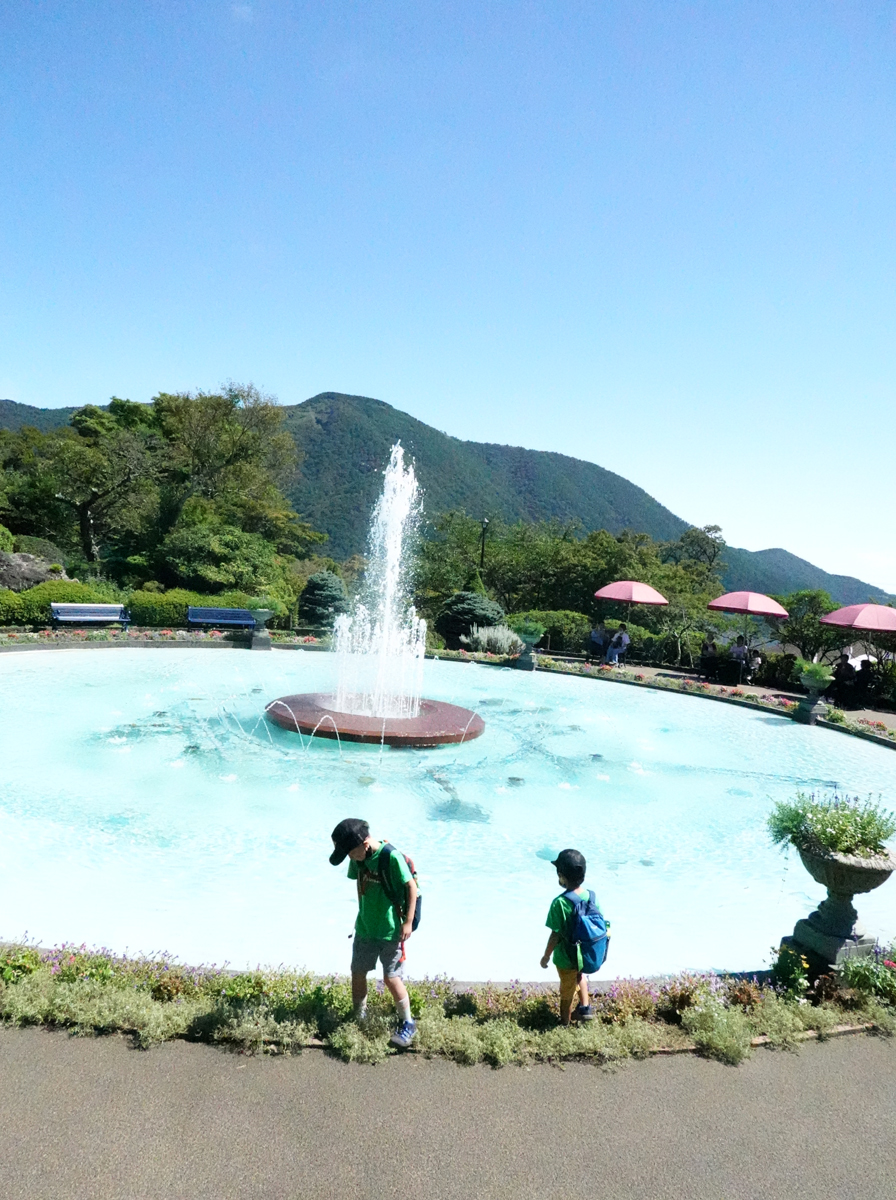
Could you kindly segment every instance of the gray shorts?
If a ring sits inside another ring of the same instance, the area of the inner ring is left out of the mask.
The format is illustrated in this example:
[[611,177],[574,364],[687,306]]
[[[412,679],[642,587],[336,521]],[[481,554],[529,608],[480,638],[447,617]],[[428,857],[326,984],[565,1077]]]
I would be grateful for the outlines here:
[[402,955],[401,942],[381,939],[365,939],[354,936],[351,969],[352,973],[368,973],[376,970],[377,960],[382,961],[384,977],[404,978],[404,965],[401,961]]

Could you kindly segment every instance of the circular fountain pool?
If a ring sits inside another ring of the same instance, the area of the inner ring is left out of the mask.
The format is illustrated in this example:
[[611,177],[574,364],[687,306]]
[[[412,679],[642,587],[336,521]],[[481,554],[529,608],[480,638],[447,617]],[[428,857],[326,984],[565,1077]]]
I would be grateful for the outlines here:
[[[0,939],[29,934],[45,944],[74,939],[130,952],[168,950],[187,961],[305,965],[317,971],[347,970],[355,905],[354,887],[327,862],[330,829],[344,816],[360,816],[416,859],[426,900],[423,922],[409,949],[411,974],[446,972],[460,979],[539,978],[546,908],[558,888],[549,860],[563,846],[578,846],[589,860],[589,880],[614,928],[607,974],[642,974],[689,968],[760,968],[770,948],[823,894],[799,864],[769,847],[763,824],[771,800],[805,789],[832,787],[896,800],[896,754],[868,743],[775,716],[680,696],[565,677],[438,662],[426,664],[426,696],[474,709],[487,719],[483,737],[459,746],[411,751],[297,738],[264,720],[266,699],[284,692],[326,692],[333,687],[334,656],[324,654],[80,649],[0,656],[0,845]],[[871,933],[896,934],[896,885],[862,898],[860,911]]]

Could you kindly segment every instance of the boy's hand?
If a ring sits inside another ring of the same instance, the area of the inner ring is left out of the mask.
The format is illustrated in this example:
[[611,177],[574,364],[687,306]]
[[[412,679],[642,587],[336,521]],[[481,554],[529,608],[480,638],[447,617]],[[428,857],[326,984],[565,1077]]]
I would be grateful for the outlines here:
[[401,931],[401,940],[406,942],[412,936],[412,919],[410,918],[403,923]]
[[549,965],[550,959],[549,955],[545,954],[540,960],[540,964],[543,969],[547,969]]

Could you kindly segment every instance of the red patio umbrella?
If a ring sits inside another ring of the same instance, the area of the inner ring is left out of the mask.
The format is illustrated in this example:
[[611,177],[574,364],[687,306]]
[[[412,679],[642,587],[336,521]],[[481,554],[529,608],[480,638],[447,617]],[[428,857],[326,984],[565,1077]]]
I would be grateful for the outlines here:
[[595,598],[618,601],[631,604],[641,604],[661,606],[670,602],[651,586],[635,581],[617,581],[602,588],[595,592]]
[[896,608],[878,604],[866,603],[841,608],[820,618],[820,622],[829,625],[858,631],[879,632],[896,632]]
[[790,614],[784,608],[769,596],[749,591],[739,591],[726,594],[710,602],[707,607],[711,610],[744,614],[748,616],[761,616],[785,618]]
[[[744,638],[747,638],[749,617],[754,616],[785,618],[790,614],[783,607],[767,595],[748,591],[739,591],[726,594],[710,602],[707,607],[711,610],[745,615],[744,628]],[[740,662],[739,679],[743,670],[743,661]]]

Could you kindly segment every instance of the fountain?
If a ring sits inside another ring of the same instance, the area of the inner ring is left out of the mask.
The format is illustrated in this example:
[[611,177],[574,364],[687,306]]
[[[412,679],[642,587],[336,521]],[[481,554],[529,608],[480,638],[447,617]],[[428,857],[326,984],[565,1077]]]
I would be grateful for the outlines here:
[[403,449],[398,442],[392,448],[382,494],[374,507],[369,538],[369,561],[362,590],[348,614],[337,617],[334,630],[338,677],[335,694],[311,693],[282,697],[265,706],[269,719],[285,729],[331,738],[396,746],[424,747],[471,740],[481,735],[485,724],[477,714],[455,705],[422,699],[426,628],[409,599],[409,543],[414,537],[420,514],[419,489],[412,466],[405,466]]

